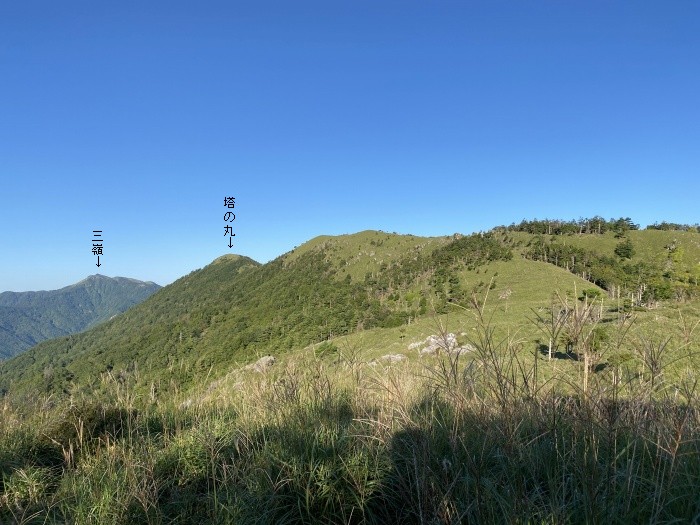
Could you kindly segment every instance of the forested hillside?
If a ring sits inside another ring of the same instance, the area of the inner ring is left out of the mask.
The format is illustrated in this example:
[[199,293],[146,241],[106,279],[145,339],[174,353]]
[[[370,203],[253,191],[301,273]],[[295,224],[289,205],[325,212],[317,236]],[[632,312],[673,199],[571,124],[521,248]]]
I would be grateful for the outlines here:
[[11,357],[24,351],[42,341],[79,332],[110,318],[141,302],[160,288],[157,284],[120,277],[112,278],[100,275],[93,275],[77,283],[58,290],[30,292],[0,292],[0,359]]
[[430,239],[371,232],[357,235],[368,241],[353,260],[341,253],[346,240],[355,241],[354,235],[314,242],[262,266],[245,257],[225,256],[203,269],[182,278],[127,313],[89,332],[44,343],[0,367],[0,382],[4,390],[18,392],[39,389],[44,392],[68,393],[76,389],[90,389],[99,384],[101,375],[116,373],[131,377],[139,370],[142,384],[153,384],[166,391],[172,382],[184,389],[197,377],[250,358],[262,352],[280,352],[367,328],[400,326],[431,310],[443,311],[448,302],[465,300],[467,290],[461,286],[457,271],[473,271],[487,262],[512,259],[511,249],[491,234]]
[[[552,234],[525,231],[534,227],[545,231],[551,227],[535,223],[497,228],[488,233],[435,238],[424,238],[371,231],[336,237],[320,237],[264,265],[240,256],[225,256],[177,281],[126,314],[85,333],[47,342],[0,366],[0,387],[7,392],[40,391],[66,394],[99,386],[102,375],[113,374],[139,379],[140,387],[166,391],[173,385],[185,389],[203,375],[219,374],[225,368],[265,353],[278,353],[369,328],[402,326],[430,313],[448,313],[451,304],[468,307],[471,295],[491,288],[508,297],[516,290],[510,301],[522,312],[533,305],[534,297],[545,299],[561,287],[562,273],[553,271],[556,266],[602,289],[623,308],[656,306],[659,301],[686,301],[697,297],[700,254],[700,234],[686,230],[637,230],[629,220],[621,220],[576,230],[559,221]],[[519,284],[525,275],[539,276],[524,288]],[[527,267],[528,260],[543,265],[541,270]]]
[[691,300],[700,296],[700,236],[697,226],[674,224],[665,222],[653,224],[643,231],[628,218],[606,221],[599,217],[575,221],[524,221],[517,225],[497,228],[498,231],[509,232],[524,245],[523,256],[529,259],[557,265],[605,289],[612,298],[621,298],[630,306],[653,306],[662,301],[674,300],[679,301]]

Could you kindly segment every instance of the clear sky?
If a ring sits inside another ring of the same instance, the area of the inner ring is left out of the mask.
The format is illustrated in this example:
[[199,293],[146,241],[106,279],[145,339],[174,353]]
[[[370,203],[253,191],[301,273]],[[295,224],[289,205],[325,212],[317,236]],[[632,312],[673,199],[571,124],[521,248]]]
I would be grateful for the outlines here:
[[[686,223],[700,222],[700,3],[696,1],[416,1],[410,0],[230,1],[21,1],[0,2],[0,290],[57,289],[97,272],[91,249],[92,229],[103,229],[104,251],[100,273],[168,283],[226,253],[241,253],[264,263],[315,236],[373,229],[425,235],[468,233],[529,218],[630,217],[643,226],[661,220]],[[224,236],[224,196],[236,196],[235,243],[230,250]]]

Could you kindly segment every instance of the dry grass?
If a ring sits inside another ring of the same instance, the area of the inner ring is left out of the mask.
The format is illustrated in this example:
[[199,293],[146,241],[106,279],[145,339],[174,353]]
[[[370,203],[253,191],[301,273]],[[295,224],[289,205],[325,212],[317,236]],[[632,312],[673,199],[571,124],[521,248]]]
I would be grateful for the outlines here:
[[[311,352],[289,359],[269,374],[241,373],[185,406],[178,399],[164,404],[132,396],[119,384],[113,401],[75,400],[72,409],[49,408],[52,400],[22,412],[4,399],[0,424],[0,523],[168,523],[692,523],[700,519],[700,411],[697,375],[692,369],[670,375],[663,373],[682,352],[680,340],[692,327],[688,319],[678,326],[680,337],[668,338],[619,324],[607,343],[612,349],[629,344],[639,355],[596,374],[588,358],[574,363],[590,369],[576,377],[540,352],[526,349],[517,333],[495,331],[484,303],[476,300],[470,311],[476,315],[470,339],[476,350],[467,355],[443,355],[422,361],[369,366],[360,348],[347,342],[335,354],[321,358]],[[597,326],[586,304],[573,306],[565,328],[572,355],[594,354],[593,335]],[[446,330],[436,319],[435,330]]]

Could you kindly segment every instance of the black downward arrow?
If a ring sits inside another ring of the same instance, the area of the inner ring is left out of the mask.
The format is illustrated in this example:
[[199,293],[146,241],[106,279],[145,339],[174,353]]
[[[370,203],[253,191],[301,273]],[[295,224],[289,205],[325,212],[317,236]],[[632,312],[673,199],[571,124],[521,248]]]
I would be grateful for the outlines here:
[[99,267],[101,266],[100,261],[99,254],[97,257],[97,261],[96,266]]
[[229,246],[231,249],[233,245],[232,244],[232,237],[229,237]]

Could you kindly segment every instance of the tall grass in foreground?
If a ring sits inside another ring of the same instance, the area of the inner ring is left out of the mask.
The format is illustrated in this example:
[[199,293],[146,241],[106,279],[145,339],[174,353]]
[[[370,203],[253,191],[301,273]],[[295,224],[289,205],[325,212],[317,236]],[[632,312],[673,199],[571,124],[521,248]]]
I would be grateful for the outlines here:
[[86,400],[64,410],[40,410],[24,417],[5,400],[0,425],[0,523],[152,524],[199,523],[419,523],[691,523],[700,520],[700,419],[697,380],[691,373],[669,386],[656,365],[669,343],[665,340],[639,339],[641,356],[653,363],[647,376],[618,366],[612,380],[594,374],[582,381],[540,373],[547,362],[545,357],[525,351],[513,337],[498,338],[483,315],[483,305],[475,304],[478,317],[473,352],[466,356],[442,356],[417,370],[404,364],[378,369],[342,356],[336,364],[310,357],[306,362],[290,363],[278,374],[251,377],[244,390],[232,389],[215,401],[183,407],[129,402],[114,404]]

